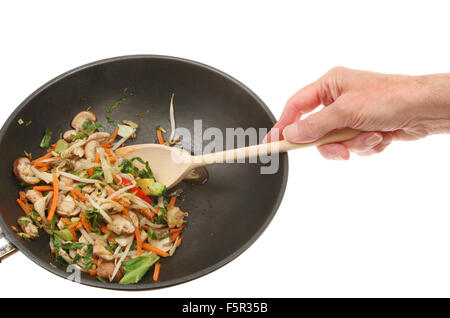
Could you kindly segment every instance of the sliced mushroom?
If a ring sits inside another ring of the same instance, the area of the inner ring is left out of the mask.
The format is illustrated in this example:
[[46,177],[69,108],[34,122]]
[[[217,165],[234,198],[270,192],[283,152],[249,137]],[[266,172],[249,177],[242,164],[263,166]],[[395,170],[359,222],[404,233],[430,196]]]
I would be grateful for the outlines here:
[[13,171],[17,178],[21,179],[25,183],[33,185],[39,183],[41,179],[37,178],[31,168],[31,163],[29,159],[25,157],[19,157],[14,161],[13,166]]
[[98,141],[99,143],[103,143],[107,142],[110,136],[110,134],[106,132],[96,132],[89,136],[87,140],[89,141],[94,140]]
[[98,256],[104,259],[104,260],[108,260],[108,261],[113,259],[113,255],[105,248],[103,240],[99,239],[96,239],[93,248],[93,254]]
[[80,208],[76,206],[74,199],[69,195],[65,196],[62,196],[59,198],[56,210],[56,213],[61,216],[69,217],[73,217],[79,214],[81,210]]
[[203,184],[207,181],[209,176],[207,171],[205,167],[200,167],[192,170],[184,177],[183,181],[193,184]]
[[100,145],[96,140],[92,140],[92,141],[87,142],[84,147],[84,150],[86,159],[87,159],[93,162],[95,160],[96,150]]
[[27,235],[32,239],[37,238],[39,235],[38,227],[35,225],[33,223],[31,219],[27,217],[19,217],[17,221],[23,232]]
[[177,227],[181,226],[181,225],[186,222],[182,219],[189,214],[186,214],[188,213],[181,211],[179,207],[169,207],[169,208],[166,215],[167,219],[168,226],[171,228]]
[[107,224],[107,229],[119,235],[129,235],[133,234],[135,230],[133,225],[129,220],[124,217],[120,215],[116,214],[111,216],[112,220],[112,222]]
[[119,213],[123,211],[124,207],[120,204],[117,202],[113,201],[109,201],[101,204],[100,207],[105,211],[109,213]]
[[162,230],[155,229],[154,231],[157,238],[158,239],[149,238],[149,244],[153,246],[164,251],[165,252],[167,252],[172,248],[173,244],[171,241],[169,233],[170,233],[168,229],[167,228],[165,229],[160,229]]
[[96,122],[97,118],[96,116],[93,112],[87,111],[81,111],[74,117],[71,123],[71,126],[77,131],[81,131],[83,123],[87,120],[91,120],[92,122]]
[[[111,262],[104,262],[99,266],[97,268],[97,275],[102,278],[110,280],[115,268],[115,264]],[[115,276],[113,280],[114,281],[120,281],[124,275],[124,271],[123,266],[121,266]]]
[[77,133],[74,129],[66,131],[63,135],[63,139],[68,142],[72,142],[72,137],[70,136],[75,135],[77,135]]
[[26,192],[26,196],[27,200],[34,204],[37,201],[41,198],[43,197],[42,193],[38,191],[34,190],[27,190]]

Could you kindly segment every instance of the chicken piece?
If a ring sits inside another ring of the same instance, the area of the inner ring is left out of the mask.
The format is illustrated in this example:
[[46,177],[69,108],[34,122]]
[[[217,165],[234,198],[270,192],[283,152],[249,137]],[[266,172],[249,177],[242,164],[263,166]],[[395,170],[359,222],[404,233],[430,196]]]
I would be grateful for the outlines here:
[[124,208],[120,203],[113,201],[109,201],[101,204],[100,205],[101,208],[105,211],[109,213],[118,213],[122,212]]
[[40,179],[35,175],[31,168],[31,162],[28,158],[24,157],[19,157],[14,161],[13,166],[13,171],[17,178],[21,179],[25,183],[33,185],[39,183]]
[[33,239],[38,237],[39,235],[38,227],[36,226],[30,218],[26,217],[19,217],[17,221],[17,222],[22,230],[29,238]]
[[92,162],[94,162],[96,154],[96,149],[101,146],[100,145],[96,140],[91,140],[84,145],[85,158]]
[[109,261],[113,259],[113,255],[105,248],[104,243],[101,239],[96,239],[93,248],[93,254],[104,259]]
[[[110,280],[112,275],[115,268],[115,264],[111,262],[104,262],[99,266],[97,268],[97,275],[102,278]],[[113,280],[114,281],[120,281],[124,275],[124,268],[121,266],[115,276]]]
[[96,132],[89,136],[87,140],[89,141],[94,140],[100,143],[101,144],[105,143],[109,140],[110,136],[110,134],[106,132]]
[[74,129],[66,131],[63,135],[63,139],[68,142],[72,142],[72,140],[71,136],[73,135],[77,135],[77,133]]
[[43,197],[41,192],[34,190],[27,190],[26,192],[26,196],[27,200],[34,204],[37,201],[41,198]]
[[133,224],[129,220],[124,217],[120,215],[116,214],[111,216],[112,220],[112,222],[107,225],[107,229],[119,235],[129,235],[133,234],[135,229],[134,228]]

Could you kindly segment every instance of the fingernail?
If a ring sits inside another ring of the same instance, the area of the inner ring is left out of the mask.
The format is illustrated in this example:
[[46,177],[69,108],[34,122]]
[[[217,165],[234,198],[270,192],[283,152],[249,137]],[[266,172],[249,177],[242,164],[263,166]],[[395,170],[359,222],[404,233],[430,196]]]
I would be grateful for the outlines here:
[[383,136],[379,134],[376,133],[370,136],[370,137],[366,139],[365,144],[369,147],[373,147],[377,145],[383,140]]

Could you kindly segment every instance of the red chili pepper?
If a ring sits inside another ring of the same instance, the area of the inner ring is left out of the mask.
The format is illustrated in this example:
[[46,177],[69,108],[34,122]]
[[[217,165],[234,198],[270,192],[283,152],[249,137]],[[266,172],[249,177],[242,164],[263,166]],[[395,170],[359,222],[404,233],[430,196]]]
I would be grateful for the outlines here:
[[[146,194],[144,194],[146,193],[136,186],[136,187],[131,188],[131,190],[132,192],[136,192],[136,195],[143,200],[150,204],[153,202]],[[119,181],[125,186],[129,186],[133,184],[131,181],[127,179],[120,176],[119,175],[120,180]]]

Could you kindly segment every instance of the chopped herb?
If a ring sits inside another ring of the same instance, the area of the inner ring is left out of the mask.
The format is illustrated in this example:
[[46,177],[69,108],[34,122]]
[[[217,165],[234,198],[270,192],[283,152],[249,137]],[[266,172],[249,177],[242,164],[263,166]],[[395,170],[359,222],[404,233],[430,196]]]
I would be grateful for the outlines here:
[[25,126],[28,126],[32,124],[32,121],[30,120],[27,122],[26,122]]
[[97,169],[97,167],[94,171],[93,175],[89,178],[94,179],[98,179],[103,175],[103,171],[101,169]]
[[42,148],[48,148],[50,146],[51,138],[52,131],[48,128],[47,128],[43,137],[41,141],[40,146]]
[[25,228],[29,225],[30,221],[24,220],[25,219],[20,219],[18,220],[19,224],[20,224]]
[[136,160],[142,164],[146,165],[145,166],[145,169],[141,170],[139,173],[140,178],[153,178],[153,174],[151,169],[150,168],[148,161],[146,161],[144,162],[142,158],[138,157],[135,157],[131,159],[131,163],[132,162],[135,160]]
[[121,172],[126,173],[128,173],[134,176],[135,178],[139,173],[139,169],[133,165],[131,161],[124,158],[120,166],[121,168]]
[[82,125],[82,130],[85,131],[89,132],[90,131],[95,131],[95,130],[100,128],[105,129],[103,128],[105,127],[100,124],[92,122],[92,120],[88,119]]
[[170,234],[167,234],[163,236],[158,239],[158,240],[162,240],[167,238],[170,237]]
[[137,246],[136,241],[133,241],[132,246],[131,244],[130,250],[136,250],[137,248]]
[[86,184],[87,183],[81,182],[76,186],[76,187],[81,193],[82,189]]
[[97,209],[93,208],[95,209],[90,210],[85,213],[86,218],[90,226],[93,231],[97,231],[100,227],[102,223],[103,219],[103,218]]
[[72,142],[73,141],[87,137],[89,136],[85,133],[79,133],[81,134],[73,135],[72,133],[71,138]]
[[51,222],[50,227],[50,228],[53,233],[53,229],[54,230],[57,218],[55,214]]
[[165,214],[166,216],[167,210],[164,208],[160,208],[160,214],[158,214],[156,221],[157,224],[166,224],[166,221],[164,219]]
[[154,232],[153,228],[149,228],[148,233],[148,237],[154,240],[158,239],[157,238],[155,231]]
[[26,157],[29,157],[31,155],[25,150],[24,149],[24,153]]
[[111,125],[115,126],[116,124],[116,122],[112,119],[111,114],[112,111],[116,108],[123,102],[126,100],[126,97],[122,97],[107,108],[106,113],[106,118]]
[[117,243],[112,243],[104,247],[109,251],[109,252],[114,253],[115,249],[119,246],[118,245]]

